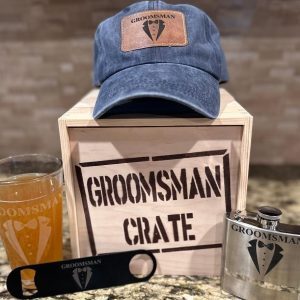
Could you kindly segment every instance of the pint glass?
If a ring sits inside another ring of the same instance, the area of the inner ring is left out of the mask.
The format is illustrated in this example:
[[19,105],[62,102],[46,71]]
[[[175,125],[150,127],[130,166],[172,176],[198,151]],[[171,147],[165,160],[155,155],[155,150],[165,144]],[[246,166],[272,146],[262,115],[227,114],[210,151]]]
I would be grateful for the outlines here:
[[[7,255],[9,263],[12,268],[25,265],[60,260],[62,259],[62,164],[60,159],[47,155],[29,154],[25,155],[15,156],[0,160],[0,233]],[[29,271],[21,273],[24,288],[34,288],[33,279],[34,274]]]

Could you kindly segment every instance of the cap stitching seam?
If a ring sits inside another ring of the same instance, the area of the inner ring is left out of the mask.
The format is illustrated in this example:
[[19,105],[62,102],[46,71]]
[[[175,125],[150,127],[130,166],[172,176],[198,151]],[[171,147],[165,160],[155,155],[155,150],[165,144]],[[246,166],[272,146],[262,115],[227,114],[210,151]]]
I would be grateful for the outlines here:
[[[219,62],[218,61],[216,52],[214,47],[215,45],[215,44],[209,33],[208,36],[206,31],[207,40],[213,45],[212,47],[215,58],[216,58],[216,62],[219,68],[219,75],[221,75],[221,66]],[[211,25],[210,20],[209,20],[207,15],[203,15],[205,16],[205,21],[208,26],[206,26],[210,29],[208,30],[211,30]],[[217,79],[220,80],[220,79],[221,78]]]
[[[98,40],[98,36],[97,31],[99,31],[100,32],[102,27],[102,23],[100,23],[95,33],[95,41],[97,49],[101,49],[102,48],[101,46],[101,42],[99,38]],[[94,72],[94,80],[95,85],[99,86],[101,83],[101,81],[98,77],[97,79],[95,78],[96,72]],[[95,56],[95,60],[94,64],[95,63],[99,60],[99,55],[97,55],[98,56],[98,60]],[[97,50],[93,50],[95,51],[94,55],[96,56],[96,51]],[[100,33],[99,34],[100,36]]]
[[[166,87],[171,89],[178,88],[176,89],[180,94],[186,94],[192,97],[192,98],[196,100],[199,99],[199,91],[194,88],[193,89],[189,88],[188,88],[184,85],[178,83],[174,83],[166,82],[160,83],[149,80],[146,81],[135,83],[135,87],[142,87],[149,86],[146,84],[154,84],[157,86],[162,87]],[[126,90],[129,87],[125,86],[127,87],[118,87],[118,92]],[[109,93],[110,96],[113,96],[116,92],[115,90],[114,93]],[[212,87],[214,87],[209,82],[205,83],[207,84]],[[181,88],[179,89],[178,89],[179,86]]]
[[118,73],[128,69],[133,68],[140,66],[147,65],[148,65],[167,64],[183,66],[189,67],[195,69],[200,70],[208,74],[213,78],[218,81],[219,81],[218,77],[216,76],[212,73],[206,70],[193,66],[187,64],[170,62],[145,62],[147,63],[143,63],[136,65],[129,66],[120,70],[119,70],[108,76],[103,80],[100,82],[102,83],[107,80],[109,80],[110,77],[113,76]]

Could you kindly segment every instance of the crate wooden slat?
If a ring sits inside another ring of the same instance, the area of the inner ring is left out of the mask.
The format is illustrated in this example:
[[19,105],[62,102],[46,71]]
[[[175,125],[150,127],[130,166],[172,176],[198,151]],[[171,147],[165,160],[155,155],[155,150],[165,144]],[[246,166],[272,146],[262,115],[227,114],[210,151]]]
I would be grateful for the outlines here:
[[[168,171],[174,165],[174,170],[183,164],[187,170],[194,168],[193,163],[204,164],[217,164],[220,158],[202,157],[210,148],[217,149],[227,148],[230,159],[230,175],[231,207],[235,209],[245,209],[248,178],[248,173],[252,128],[252,116],[224,89],[220,89],[221,99],[221,108],[219,117],[213,120],[205,118],[175,118],[164,116],[137,115],[130,117],[123,117],[105,118],[96,120],[92,119],[92,112],[99,90],[94,89],[63,115],[59,120],[59,128],[64,169],[67,201],[70,223],[71,244],[74,258],[92,254],[92,242],[96,244],[94,250],[108,252],[140,248],[156,249],[160,249],[158,254],[159,264],[158,273],[167,274],[202,274],[211,275],[219,273],[221,253],[221,249],[217,247],[210,249],[197,250],[193,244],[193,241],[170,242],[168,247],[164,247],[160,242],[153,248],[153,245],[122,245],[120,234],[116,233],[121,224],[117,224],[127,216],[135,218],[141,216],[146,209],[150,219],[152,210],[163,215],[168,211],[175,210],[174,205],[179,209],[181,205],[179,201],[165,208],[146,203],[132,207],[127,205],[98,208],[94,210],[82,198],[87,191],[86,185],[83,189],[79,185],[78,172],[87,177],[90,171],[92,179],[101,174],[122,174],[126,176],[127,172],[150,172],[153,168],[158,171],[160,167],[156,165],[153,157],[160,157],[166,154],[176,155],[178,153],[188,152],[200,153],[199,157],[182,161],[160,162]],[[207,235],[213,223],[210,218],[201,225],[193,223],[193,230],[198,232],[202,242],[217,244],[221,243],[222,228],[213,228],[210,234],[214,238],[209,238],[203,232],[207,229]],[[121,164],[114,166],[83,168],[84,163],[98,160],[107,161],[129,157],[151,157],[149,162],[134,164]],[[84,211],[88,205],[91,212],[89,216],[94,231],[88,229],[87,215]],[[216,224],[220,222],[220,214],[223,206],[218,206],[216,216],[211,212],[211,217],[216,219]],[[167,249],[183,248],[187,246],[196,251],[170,251]],[[185,137],[185,141],[190,147],[182,144],[176,137],[176,133]],[[192,210],[192,205],[182,202],[182,206],[188,211]],[[151,151],[146,149],[152,147],[150,139],[157,145],[157,149]],[[105,226],[107,222],[111,224],[112,232]],[[101,228],[105,228],[105,233],[100,234]],[[126,145],[126,137],[130,142]],[[93,238],[89,237],[93,231]]]

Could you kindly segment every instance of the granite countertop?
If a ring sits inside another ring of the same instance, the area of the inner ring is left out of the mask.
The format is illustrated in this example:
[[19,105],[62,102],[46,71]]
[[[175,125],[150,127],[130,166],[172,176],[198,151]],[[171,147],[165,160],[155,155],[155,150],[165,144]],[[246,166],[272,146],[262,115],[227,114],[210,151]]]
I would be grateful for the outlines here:
[[[65,295],[43,299],[97,299],[101,300],[124,299],[132,300],[139,299],[163,299],[167,300],[176,299],[187,300],[210,299],[239,299],[220,290],[220,277],[190,276],[160,276],[156,275],[149,282],[134,284],[113,288],[104,289]],[[282,221],[293,224],[300,223],[300,173],[299,169],[282,169],[278,172],[269,168],[267,172],[263,169],[257,168],[254,170],[255,176],[251,175],[249,180],[247,206],[248,210],[254,211],[258,206],[265,205],[272,205],[280,208],[283,212]],[[0,250],[0,299],[13,299],[6,290],[5,282],[10,269],[7,263],[5,252],[1,243]],[[66,214],[64,217],[64,258],[71,258],[70,244],[67,220]]]

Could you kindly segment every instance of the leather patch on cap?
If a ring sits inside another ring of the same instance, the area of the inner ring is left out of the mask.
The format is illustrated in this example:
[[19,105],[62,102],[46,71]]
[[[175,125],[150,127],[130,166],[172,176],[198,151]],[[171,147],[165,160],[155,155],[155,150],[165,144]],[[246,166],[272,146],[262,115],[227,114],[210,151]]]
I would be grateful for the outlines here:
[[184,46],[188,44],[186,30],[185,18],[183,13],[171,10],[150,10],[137,13],[123,18],[121,22],[121,50],[125,52],[144,48],[160,46]]

